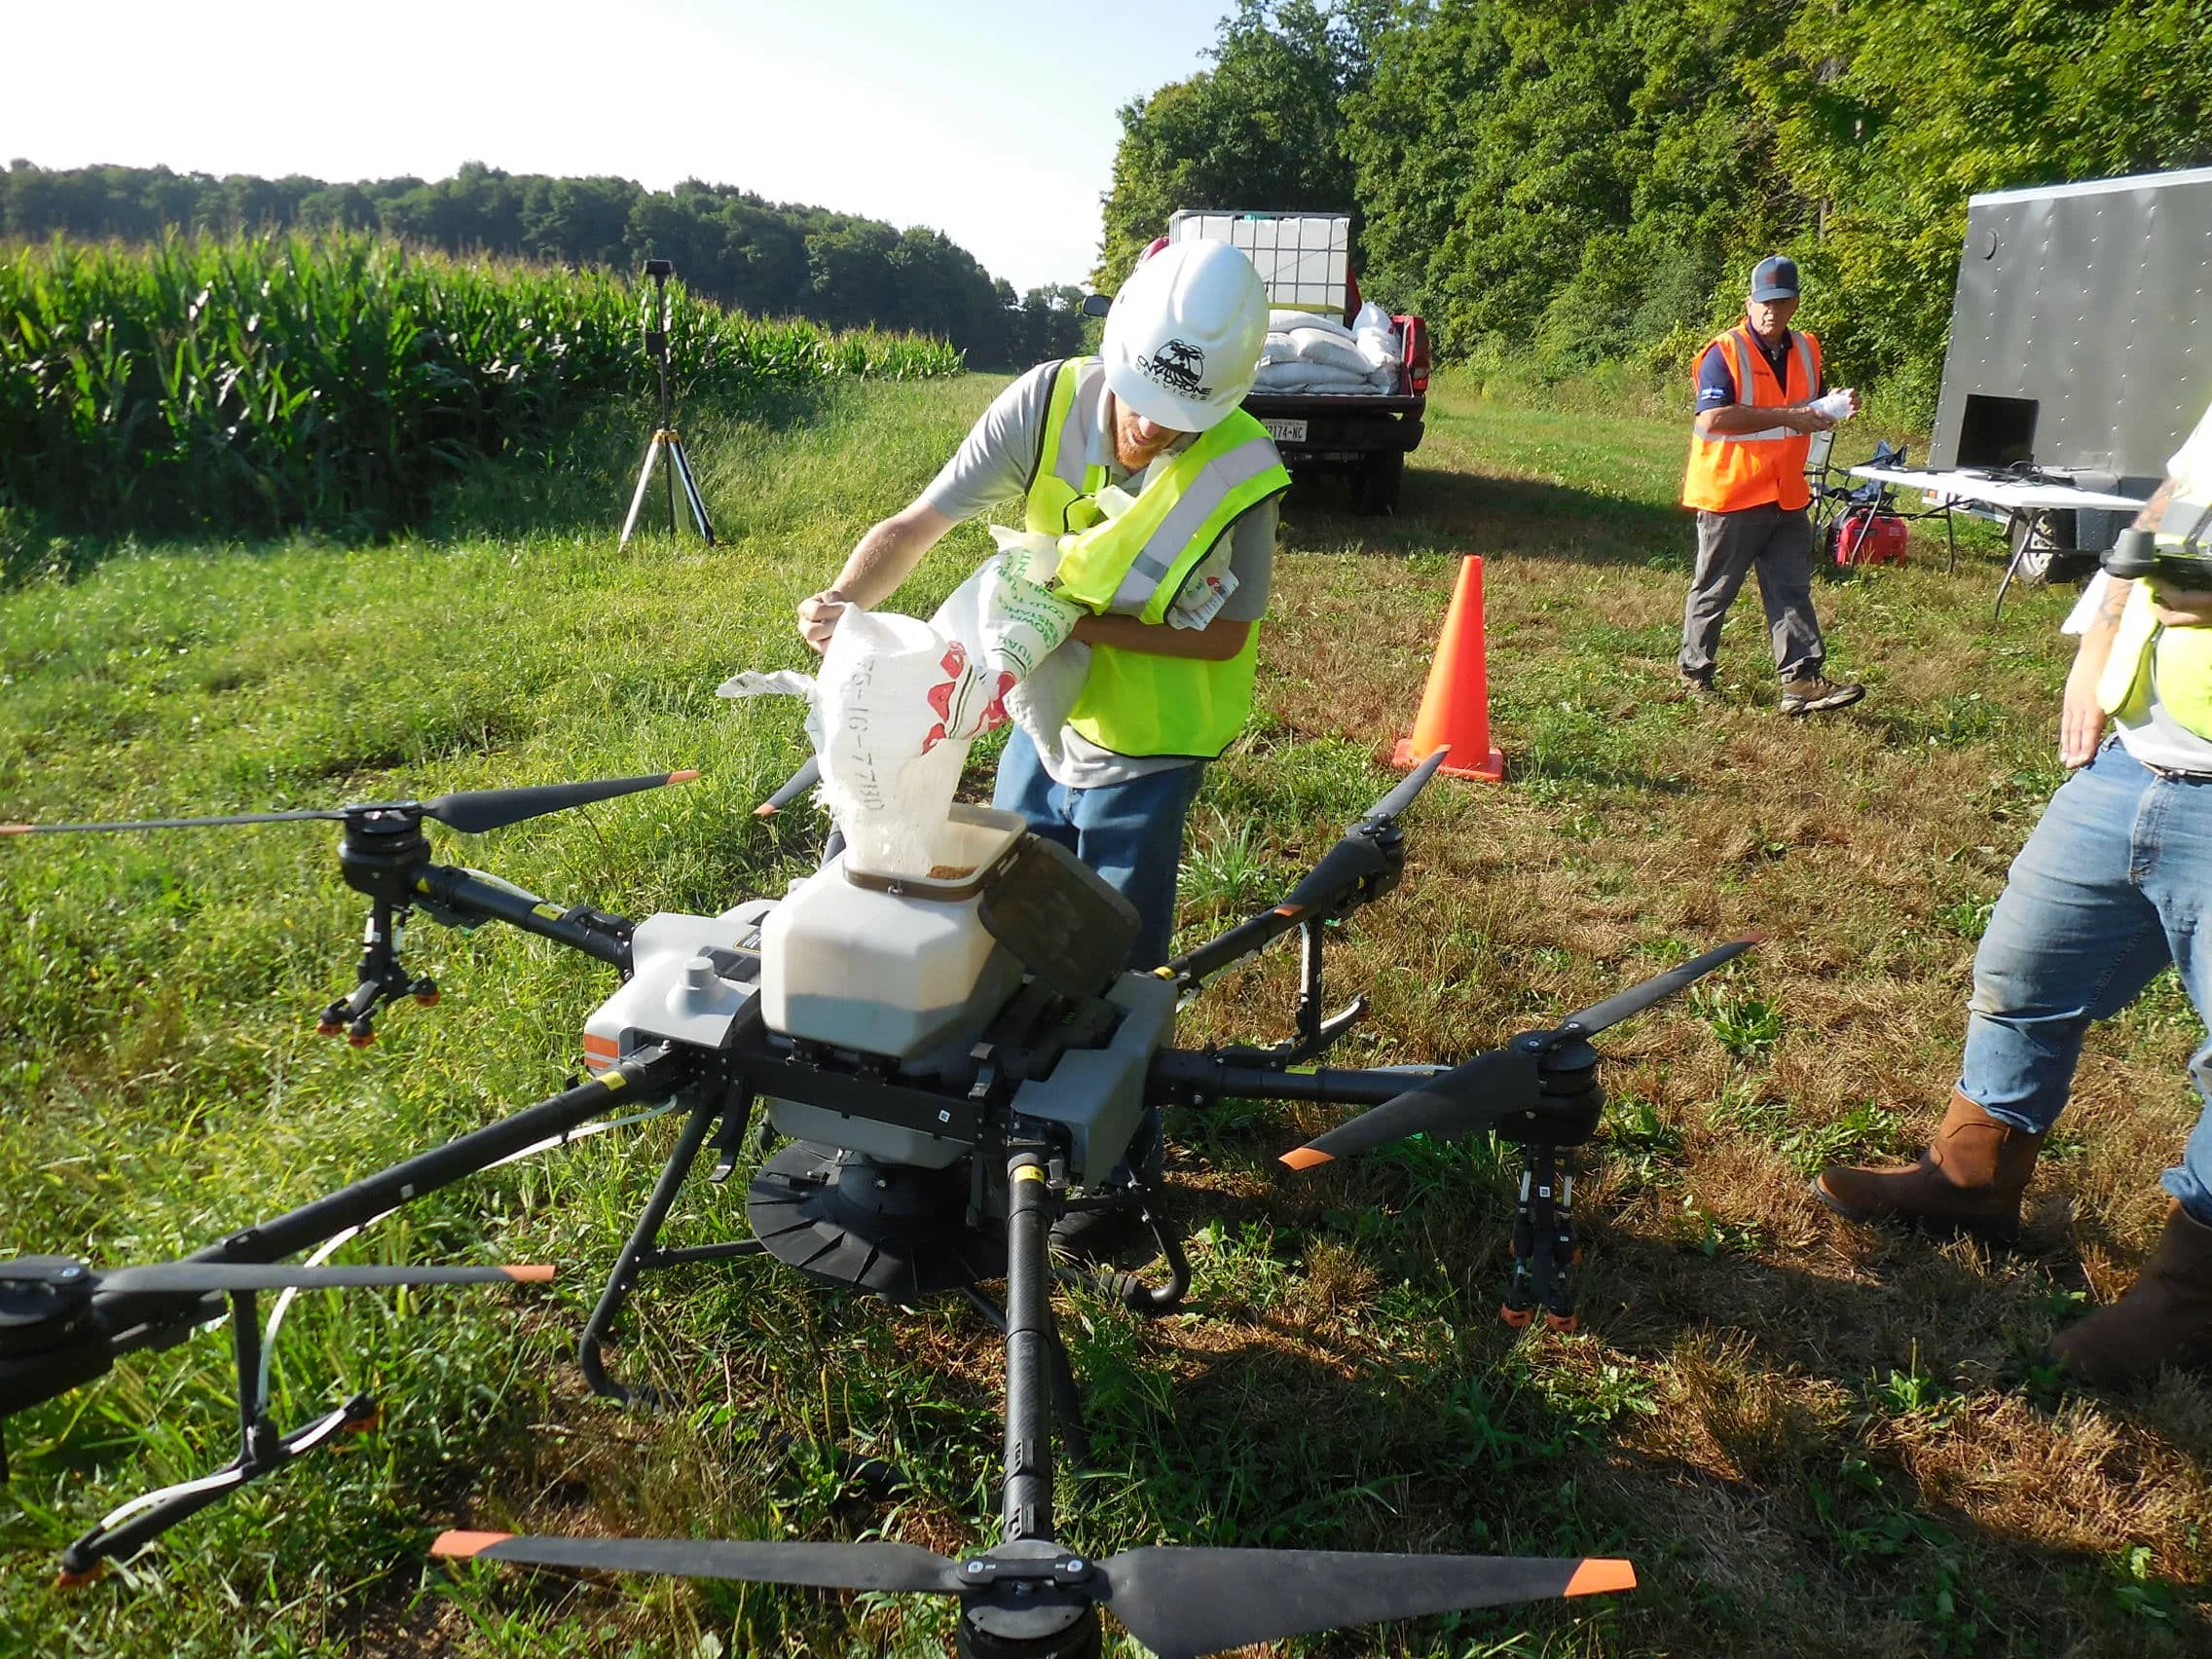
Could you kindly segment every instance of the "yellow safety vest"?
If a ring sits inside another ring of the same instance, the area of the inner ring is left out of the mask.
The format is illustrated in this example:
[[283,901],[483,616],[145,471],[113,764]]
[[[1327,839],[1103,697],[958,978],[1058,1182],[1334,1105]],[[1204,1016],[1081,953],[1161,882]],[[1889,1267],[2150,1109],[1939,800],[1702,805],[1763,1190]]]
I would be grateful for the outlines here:
[[[1197,570],[1241,515],[1289,488],[1290,478],[1272,440],[1257,421],[1238,409],[1159,467],[1125,512],[1109,521],[1094,498],[1108,480],[1105,466],[1087,464],[1086,455],[1108,393],[1101,358],[1065,360],[1055,374],[1039,458],[1025,500],[1027,529],[1063,537],[1054,586],[1061,595],[1098,612],[1124,614],[1157,625]],[[1238,654],[1225,661],[1206,661],[1098,645],[1068,723],[1090,742],[1122,755],[1215,757],[1235,738],[1250,715],[1260,631],[1255,623]]]
[[[2171,718],[2194,735],[2212,741],[2212,625],[2170,629],[2157,622],[2148,580],[2135,581],[2096,690],[2100,706],[2122,721],[2134,723],[2146,719],[2154,692]],[[2202,556],[2212,538],[2212,464],[2197,463],[2191,478],[2176,478],[2176,490],[2161,516],[2155,537],[2159,548]]]

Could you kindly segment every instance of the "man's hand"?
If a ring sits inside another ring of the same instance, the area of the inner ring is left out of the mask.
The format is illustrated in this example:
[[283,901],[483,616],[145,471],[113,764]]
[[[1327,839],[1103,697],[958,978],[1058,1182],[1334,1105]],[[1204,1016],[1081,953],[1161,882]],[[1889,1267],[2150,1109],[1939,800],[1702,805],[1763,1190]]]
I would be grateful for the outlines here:
[[931,548],[951,529],[955,521],[918,498],[902,511],[870,527],[845,562],[833,585],[802,601],[797,609],[798,633],[817,653],[824,651],[840,616],[848,606],[869,610],[889,598]]
[[831,587],[803,600],[797,608],[798,630],[806,644],[818,653],[825,651],[838,620],[851,602],[839,589]]
[[1742,435],[1777,426],[1808,434],[1830,429],[1838,424],[1834,418],[1817,412],[1808,404],[1775,406],[1737,403],[1705,409],[1696,416],[1695,428],[1700,436],[1711,439]]
[[2069,676],[2062,702],[2059,752],[2061,762],[2070,770],[2085,765],[2094,757],[2104,730],[2106,716],[2096,697],[2097,674],[2084,674],[2083,662],[2078,658],[2074,671]]

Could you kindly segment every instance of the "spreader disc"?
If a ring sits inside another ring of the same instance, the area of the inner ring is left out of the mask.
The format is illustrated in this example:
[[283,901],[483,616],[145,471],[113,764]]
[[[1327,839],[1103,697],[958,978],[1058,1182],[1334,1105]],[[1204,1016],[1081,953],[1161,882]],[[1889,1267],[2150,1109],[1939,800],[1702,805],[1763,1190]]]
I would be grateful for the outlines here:
[[798,1141],[785,1148],[763,1165],[748,1187],[747,1213],[751,1228],[773,1257],[812,1277],[904,1303],[1005,1275],[1006,1245],[968,1225],[966,1218],[970,1172],[965,1161],[943,1170],[877,1162],[858,1154]]

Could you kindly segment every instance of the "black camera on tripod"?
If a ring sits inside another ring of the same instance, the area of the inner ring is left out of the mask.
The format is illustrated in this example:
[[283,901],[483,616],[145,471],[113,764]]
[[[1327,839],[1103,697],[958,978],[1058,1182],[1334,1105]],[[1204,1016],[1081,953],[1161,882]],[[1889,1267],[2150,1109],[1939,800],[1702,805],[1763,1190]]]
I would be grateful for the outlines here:
[[673,261],[654,257],[644,262],[644,275],[655,283],[655,292],[645,295],[643,302],[645,350],[660,371],[663,392],[664,425],[667,422],[666,369],[668,364],[670,307],[666,285],[674,271]]

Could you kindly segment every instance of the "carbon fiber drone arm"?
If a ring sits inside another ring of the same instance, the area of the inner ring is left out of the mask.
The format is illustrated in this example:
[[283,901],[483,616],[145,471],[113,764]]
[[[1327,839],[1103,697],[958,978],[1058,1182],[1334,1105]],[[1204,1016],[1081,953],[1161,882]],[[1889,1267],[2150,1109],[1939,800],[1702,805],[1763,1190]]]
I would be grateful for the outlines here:
[[[1507,1138],[1568,1145],[1587,1139],[1596,1123],[1587,1063],[1562,1067],[1548,1078],[1536,1052],[1522,1040],[1503,1049],[1488,1051],[1457,1067],[1416,1065],[1382,1068],[1292,1070],[1238,1062],[1214,1051],[1163,1050],[1155,1053],[1147,1076],[1147,1100],[1153,1104],[1203,1104],[1226,1099],[1290,1101],[1362,1108],[1362,1113],[1314,1144],[1334,1146],[1331,1138],[1351,1131],[1365,1145],[1370,1132],[1375,1145],[1412,1133],[1442,1130],[1455,1136],[1495,1131]],[[1390,1119],[1371,1121],[1378,1108],[1405,1101]]]
[[560,905],[481,870],[434,865],[424,865],[415,875],[413,903],[429,920],[465,929],[495,919],[577,950],[608,964],[627,975],[632,969],[631,942],[635,922],[587,904]]
[[1169,963],[1165,971],[1185,986],[1196,986],[1235,963],[1261,950],[1277,938],[1305,924],[1342,916],[1396,887],[1404,865],[1404,835],[1397,822],[1447,757],[1448,750],[1439,748],[1346,830],[1282,902]]
[[[636,1053],[599,1077],[192,1254],[186,1261],[196,1263],[273,1264],[405,1202],[473,1174],[538,1141],[563,1134],[618,1104],[657,1101],[674,1093],[693,1077],[699,1058],[692,1052],[664,1045]],[[60,1395],[105,1373],[121,1354],[176,1342],[207,1315],[203,1292],[119,1289],[93,1293],[89,1314],[57,1312],[49,1323],[56,1341],[39,1346],[36,1320],[26,1319],[10,1332],[8,1350],[0,1353],[0,1418]],[[7,1279],[7,1263],[0,1263],[0,1280]]]
[[1241,923],[1169,963],[1165,971],[1185,986],[1196,986],[1309,921],[1342,916],[1388,891],[1396,882],[1403,866],[1403,836],[1393,824],[1362,825],[1346,833],[1280,903]]
[[1146,1081],[1146,1102],[1156,1105],[1197,1105],[1227,1099],[1289,1101],[1367,1107],[1380,1106],[1445,1069],[1440,1066],[1412,1066],[1401,1068],[1318,1068],[1295,1071],[1263,1065],[1236,1063],[1216,1051],[1162,1049],[1153,1055]]

